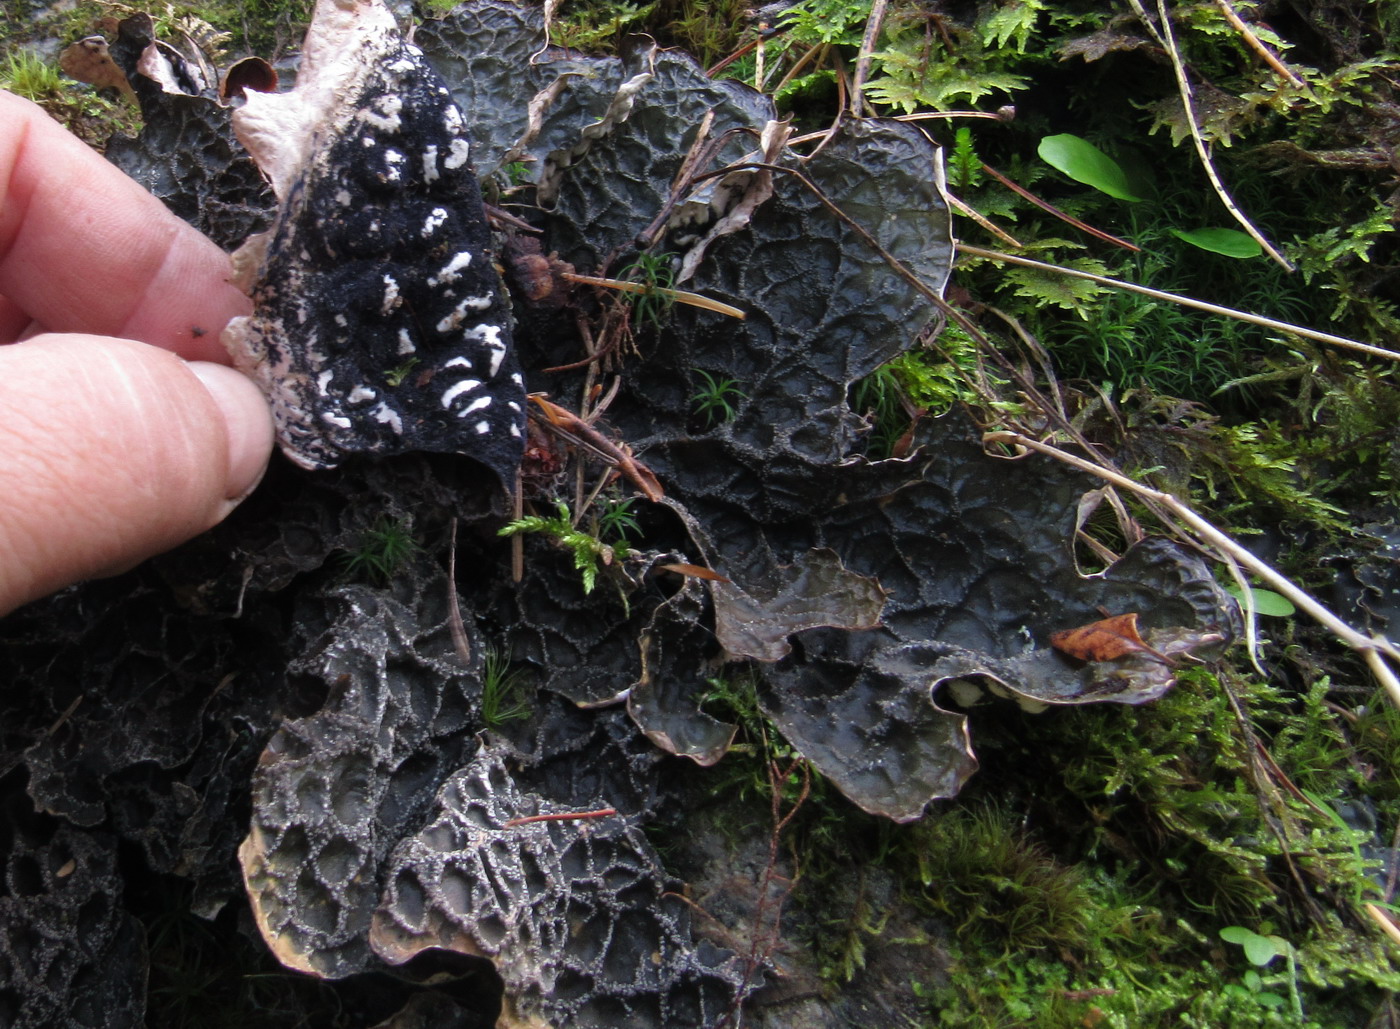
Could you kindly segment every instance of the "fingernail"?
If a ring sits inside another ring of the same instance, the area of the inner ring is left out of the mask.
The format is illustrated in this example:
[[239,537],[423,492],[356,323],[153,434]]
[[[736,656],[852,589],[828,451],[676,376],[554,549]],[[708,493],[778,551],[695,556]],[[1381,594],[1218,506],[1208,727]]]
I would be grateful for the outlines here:
[[268,465],[274,436],[271,413],[265,398],[253,382],[231,367],[207,362],[191,362],[187,365],[201,380],[218,405],[223,415],[228,435],[229,455],[225,497],[232,501],[240,500],[253,490],[261,479]]

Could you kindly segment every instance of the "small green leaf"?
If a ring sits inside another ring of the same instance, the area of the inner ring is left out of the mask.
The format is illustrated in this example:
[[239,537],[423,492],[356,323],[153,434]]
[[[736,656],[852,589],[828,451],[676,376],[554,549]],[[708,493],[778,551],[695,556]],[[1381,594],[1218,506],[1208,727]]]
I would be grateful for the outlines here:
[[1138,202],[1144,199],[1131,192],[1128,177],[1120,165],[1088,141],[1071,134],[1061,134],[1042,138],[1038,148],[1038,155],[1049,164],[1078,182],[1091,186],[1113,197],[1127,201]]
[[1266,966],[1275,958],[1279,956],[1282,952],[1275,938],[1262,936],[1256,934],[1244,944],[1244,952],[1247,959],[1253,964],[1260,967]]
[[1206,228],[1184,231],[1173,229],[1169,230],[1178,238],[1201,249],[1236,259],[1246,259],[1259,256],[1262,251],[1257,241],[1246,234],[1235,230],[1224,228]]
[[[1260,615],[1276,617],[1290,617],[1296,613],[1296,608],[1286,597],[1269,590],[1251,588],[1255,611]],[[1230,586],[1224,588],[1243,605],[1245,597],[1238,587]]]
[[1264,936],[1240,926],[1230,926],[1221,929],[1219,934],[1224,941],[1242,945],[1247,961],[1256,966],[1263,967],[1284,952],[1283,947],[1287,945],[1276,937]]

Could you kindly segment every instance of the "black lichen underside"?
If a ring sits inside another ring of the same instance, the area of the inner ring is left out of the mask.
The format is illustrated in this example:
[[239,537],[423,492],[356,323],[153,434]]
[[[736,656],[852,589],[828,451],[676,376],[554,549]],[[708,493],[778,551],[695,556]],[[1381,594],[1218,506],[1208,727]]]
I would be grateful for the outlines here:
[[273,403],[281,446],[291,459],[308,468],[331,468],[353,453],[388,455],[416,450],[467,454],[511,484],[523,450],[524,386],[510,340],[510,314],[491,255],[490,240],[463,119],[442,82],[414,46],[395,39],[386,43],[352,99],[334,116],[285,195],[252,292],[256,312],[229,343],[236,361],[260,381]]

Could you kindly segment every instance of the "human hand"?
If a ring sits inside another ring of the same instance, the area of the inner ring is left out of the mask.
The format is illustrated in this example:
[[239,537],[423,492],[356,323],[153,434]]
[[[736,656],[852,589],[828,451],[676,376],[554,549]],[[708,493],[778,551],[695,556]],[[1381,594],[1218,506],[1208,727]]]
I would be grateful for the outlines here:
[[249,312],[249,301],[230,282],[229,259],[220,249],[29,102],[0,91],[0,345],[0,380],[0,614],[78,580],[120,572],[217,524],[257,484],[266,466],[274,439],[269,409],[257,386],[230,367],[218,339],[229,318]]

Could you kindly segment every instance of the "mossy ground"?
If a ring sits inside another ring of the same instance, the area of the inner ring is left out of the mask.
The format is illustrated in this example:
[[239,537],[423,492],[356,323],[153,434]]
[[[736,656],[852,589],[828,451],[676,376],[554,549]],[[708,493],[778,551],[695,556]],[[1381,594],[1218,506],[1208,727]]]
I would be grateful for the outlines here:
[[[1263,676],[1238,648],[1223,663],[1189,672],[1164,700],[1139,708],[1093,706],[1029,715],[997,702],[970,710],[981,769],[961,795],[904,827],[861,814],[820,781],[809,784],[764,728],[738,674],[727,677],[712,704],[744,724],[742,746],[695,780],[716,827],[738,839],[772,832],[774,789],[798,811],[776,836],[781,869],[790,879],[788,934],[769,949],[808,970],[826,998],[870,988],[873,956],[901,949],[900,982],[880,978],[909,1024],[925,1026],[1345,1026],[1394,1023],[1397,953],[1364,905],[1387,906],[1395,883],[1393,837],[1400,822],[1400,718],[1355,658],[1297,616],[1264,620]],[[1309,83],[1289,94],[1211,4],[1175,5],[1178,34],[1194,78],[1212,99],[1202,120],[1237,203],[1299,269],[1202,253],[1172,234],[1178,228],[1229,223],[1180,129],[1171,70],[1126,17],[1099,4],[1029,2],[893,6],[870,79],[878,109],[890,113],[1017,106],[1016,120],[925,121],[948,154],[950,188],[1038,257],[1392,347],[1400,331],[1395,172],[1385,163],[1400,13],[1395,0],[1271,6],[1259,34]],[[964,258],[951,296],[986,331],[1014,346],[1000,310],[1045,347],[1078,424],[1148,481],[1192,499],[1311,588],[1330,588],[1337,548],[1367,542],[1362,522],[1395,519],[1400,400],[1391,364],[1065,278]],[[803,125],[826,125],[850,77],[870,4],[856,0],[804,0],[763,49],[764,82]],[[713,65],[757,38],[757,25],[731,0],[596,1],[562,8],[556,37],[568,46],[604,48],[629,31],[648,31]],[[974,346],[955,331],[852,392],[872,421],[872,451],[888,453],[904,430],[909,404],[931,410],[966,402],[985,412],[1016,402],[968,385]],[[76,40],[112,9],[89,2],[40,19],[24,0],[6,0],[2,76],[97,142],[94,124],[131,124],[122,103],[60,78],[19,49],[41,39]],[[297,40],[308,3],[231,1],[161,9],[169,24],[190,14],[229,34],[228,51],[272,54]],[[1058,131],[1088,137],[1138,174],[1149,199],[1129,205],[1062,178],[1035,157],[1037,139]],[[993,167],[1068,213],[1140,245],[1136,254],[1086,237],[1000,184],[983,166]],[[1293,951],[1258,967],[1220,932],[1234,926],[1282,939]],[[189,1024],[187,986],[152,992],[152,1024]],[[243,973],[209,968],[203,946],[187,941],[172,952],[211,980]],[[752,48],[724,72],[753,80],[759,56]],[[961,239],[1006,248],[971,221],[958,222]],[[152,955],[171,955],[159,918],[152,916]],[[1092,38],[1107,46],[1095,61],[1076,42]]]

